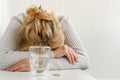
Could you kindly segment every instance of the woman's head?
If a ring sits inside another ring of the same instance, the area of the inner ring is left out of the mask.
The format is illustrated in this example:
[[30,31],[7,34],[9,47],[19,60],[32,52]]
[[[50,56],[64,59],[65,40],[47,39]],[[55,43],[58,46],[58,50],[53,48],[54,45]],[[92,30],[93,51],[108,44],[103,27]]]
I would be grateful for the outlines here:
[[23,36],[23,37],[26,41],[27,45],[31,46],[35,45],[40,46],[50,46],[53,50],[63,45],[64,43],[64,35],[62,31],[62,28],[60,24],[55,17],[53,13],[49,13],[41,8],[40,9],[37,7],[31,7],[33,8],[29,8],[26,12],[26,14],[27,14],[23,23],[21,27],[20,31]]

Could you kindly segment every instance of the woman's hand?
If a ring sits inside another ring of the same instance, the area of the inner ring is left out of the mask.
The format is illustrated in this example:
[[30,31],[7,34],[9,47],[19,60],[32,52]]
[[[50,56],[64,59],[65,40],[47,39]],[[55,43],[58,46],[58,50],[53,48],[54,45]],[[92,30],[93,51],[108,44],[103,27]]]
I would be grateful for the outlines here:
[[78,61],[78,57],[72,48],[71,48],[66,45],[60,47],[54,51],[54,57],[56,58],[60,58],[64,56],[66,56],[68,60],[70,63],[71,64],[73,64],[77,62]]
[[[54,57],[56,58],[60,58],[66,56],[64,57],[68,57],[67,58],[71,65],[72,64],[73,64],[77,62],[78,61],[78,57],[72,48],[71,48],[66,45],[60,47],[54,51]],[[26,72],[30,71],[30,68],[29,59],[26,59],[22,60],[13,65],[7,69],[8,71],[15,72]]]
[[26,59],[22,60],[13,65],[7,69],[8,71],[15,72],[26,72],[30,71],[30,68],[29,59]]

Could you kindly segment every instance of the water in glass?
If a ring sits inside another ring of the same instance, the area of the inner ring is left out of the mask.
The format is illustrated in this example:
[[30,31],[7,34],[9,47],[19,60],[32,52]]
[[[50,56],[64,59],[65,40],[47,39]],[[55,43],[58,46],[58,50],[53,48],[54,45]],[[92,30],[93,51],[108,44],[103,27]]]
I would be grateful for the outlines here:
[[51,51],[51,48],[48,46],[31,46],[29,51],[30,53],[30,65],[32,74],[36,76],[44,76],[48,74],[49,70],[49,63]]

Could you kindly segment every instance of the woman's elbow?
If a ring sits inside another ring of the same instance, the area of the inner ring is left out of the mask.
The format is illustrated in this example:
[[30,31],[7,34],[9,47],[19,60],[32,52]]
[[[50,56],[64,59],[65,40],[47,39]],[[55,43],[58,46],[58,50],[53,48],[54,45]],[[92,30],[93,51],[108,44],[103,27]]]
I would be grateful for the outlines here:
[[90,65],[89,62],[85,62],[81,67],[82,70],[88,69]]
[[82,59],[80,59],[81,63],[80,69],[84,70],[89,68],[90,66],[89,60],[88,57],[84,57],[86,56],[82,57]]

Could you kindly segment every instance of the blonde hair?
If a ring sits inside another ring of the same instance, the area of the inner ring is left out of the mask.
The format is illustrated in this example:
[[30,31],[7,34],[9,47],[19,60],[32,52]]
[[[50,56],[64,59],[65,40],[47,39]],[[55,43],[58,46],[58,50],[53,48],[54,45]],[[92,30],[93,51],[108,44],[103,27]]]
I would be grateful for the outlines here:
[[20,50],[24,51],[28,51],[30,45],[31,46],[50,46],[52,50],[54,50],[63,45],[64,43],[64,35],[62,31],[62,27],[58,21],[57,20],[53,13],[49,13],[41,8],[39,10],[39,8],[34,6],[34,7],[29,8],[26,12],[27,14],[23,23],[20,29],[21,37],[22,35],[22,40],[20,46],[21,44]]

